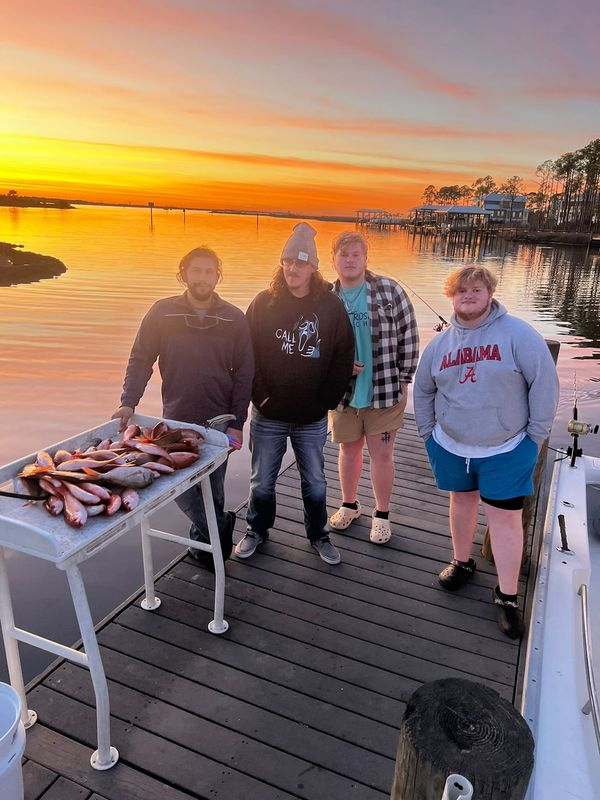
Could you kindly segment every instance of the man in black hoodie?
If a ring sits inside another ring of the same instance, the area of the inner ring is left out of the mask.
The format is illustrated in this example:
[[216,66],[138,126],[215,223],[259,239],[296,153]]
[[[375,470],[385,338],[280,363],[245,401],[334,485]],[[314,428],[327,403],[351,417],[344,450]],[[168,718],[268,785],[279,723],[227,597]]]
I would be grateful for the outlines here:
[[250,558],[267,537],[276,515],[275,484],[289,436],[300,473],[306,533],[311,545],[325,563],[337,565],[342,559],[328,536],[323,450],[327,433],[327,410],[335,407],[342,397],[352,373],[354,358],[354,335],[343,306],[319,273],[314,228],[301,222],[294,229],[284,248],[270,287],[254,299],[247,312],[255,352],[255,374],[252,393],[253,406],[250,433],[252,468],[246,534],[234,550],[239,558]]

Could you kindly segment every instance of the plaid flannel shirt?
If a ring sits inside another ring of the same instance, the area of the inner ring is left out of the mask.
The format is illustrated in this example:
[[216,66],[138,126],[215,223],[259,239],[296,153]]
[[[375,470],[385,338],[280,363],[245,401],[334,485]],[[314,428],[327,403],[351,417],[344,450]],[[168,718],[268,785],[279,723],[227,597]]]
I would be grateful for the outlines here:
[[[417,366],[419,351],[419,336],[413,307],[406,293],[398,283],[392,279],[377,275],[367,270],[364,277],[367,284],[368,307],[373,347],[373,408],[387,408],[399,403],[402,394],[401,384],[411,382]],[[355,379],[353,377],[338,407],[340,411],[349,405],[354,388]],[[338,279],[333,286],[333,291],[340,296],[340,284]]]

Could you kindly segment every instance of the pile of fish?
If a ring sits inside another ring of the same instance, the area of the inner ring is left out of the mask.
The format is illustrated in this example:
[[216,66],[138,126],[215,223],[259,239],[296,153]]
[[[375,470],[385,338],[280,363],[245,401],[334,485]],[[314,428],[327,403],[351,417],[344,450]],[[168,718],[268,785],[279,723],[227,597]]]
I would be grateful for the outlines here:
[[192,465],[199,457],[199,448],[202,441],[202,435],[193,429],[169,427],[161,420],[152,428],[140,428],[136,423],[126,428],[121,438],[100,440],[81,451],[58,450],[53,456],[44,450],[39,452],[34,463],[25,466],[18,477],[30,489],[39,489],[48,496],[43,505],[52,516],[63,515],[66,522],[74,528],[81,528],[89,517],[104,514],[110,517],[119,510],[132,511],[139,505],[138,489],[142,489],[161,476]]

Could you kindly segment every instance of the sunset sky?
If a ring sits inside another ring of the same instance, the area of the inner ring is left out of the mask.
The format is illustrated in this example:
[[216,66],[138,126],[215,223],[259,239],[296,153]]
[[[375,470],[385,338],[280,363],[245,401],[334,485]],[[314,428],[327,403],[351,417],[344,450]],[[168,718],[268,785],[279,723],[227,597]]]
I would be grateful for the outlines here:
[[154,203],[192,207],[288,210],[303,213],[351,213],[363,206],[402,211],[419,202],[425,185],[464,184],[490,172],[499,182],[517,173],[535,189],[535,167],[544,160],[581,147],[600,135],[600,5],[594,0],[361,0],[93,0],[0,0],[0,191],[114,202]]

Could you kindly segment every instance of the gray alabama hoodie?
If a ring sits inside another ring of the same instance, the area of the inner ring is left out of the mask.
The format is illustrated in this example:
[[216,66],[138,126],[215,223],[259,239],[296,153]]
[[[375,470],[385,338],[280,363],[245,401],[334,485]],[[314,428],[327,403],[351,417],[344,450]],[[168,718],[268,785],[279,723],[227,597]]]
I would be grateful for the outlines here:
[[414,392],[414,406],[419,435],[428,438],[437,422],[445,433],[456,441],[468,445],[496,447],[523,431],[539,445],[548,437],[556,411],[559,392],[559,384],[556,369],[545,341],[530,324],[508,314],[499,301],[493,300],[489,315],[475,328],[463,327],[453,313],[450,327],[434,338],[425,349],[415,375]]

